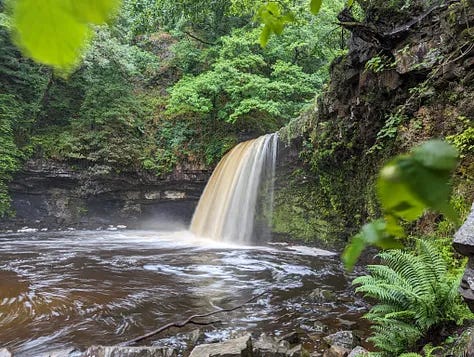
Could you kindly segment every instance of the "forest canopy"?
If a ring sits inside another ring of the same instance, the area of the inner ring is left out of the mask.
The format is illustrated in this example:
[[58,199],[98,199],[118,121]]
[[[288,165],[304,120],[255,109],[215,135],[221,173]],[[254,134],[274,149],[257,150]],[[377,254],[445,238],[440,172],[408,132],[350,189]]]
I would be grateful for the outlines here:
[[[284,2],[298,16],[296,21],[287,24],[284,32],[276,39],[272,37],[264,48],[260,45],[262,23],[253,19],[260,3],[244,1],[168,1],[126,0],[119,9],[115,0],[84,2],[66,2],[51,0],[44,2],[21,0],[0,3],[0,79],[3,91],[0,95],[1,138],[2,144],[0,215],[8,212],[8,198],[6,184],[23,161],[29,158],[53,159],[87,167],[101,167],[105,170],[142,170],[165,174],[179,164],[189,162],[213,166],[242,134],[253,135],[274,131],[299,114],[322,88],[328,77],[328,66],[333,58],[344,51],[340,30],[333,24],[335,16],[345,6],[342,0],[325,3],[317,19],[309,12],[307,2]],[[63,26],[77,32],[72,44],[66,49],[48,40],[57,26]],[[41,65],[24,57],[19,48],[38,61],[52,66]],[[44,22],[44,16],[55,20]]]

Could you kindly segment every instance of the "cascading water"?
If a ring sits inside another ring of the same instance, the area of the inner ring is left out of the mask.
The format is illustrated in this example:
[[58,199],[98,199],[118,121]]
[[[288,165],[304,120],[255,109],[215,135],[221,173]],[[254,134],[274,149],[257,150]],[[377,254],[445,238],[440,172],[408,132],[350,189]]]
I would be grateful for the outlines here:
[[251,243],[255,237],[255,219],[260,196],[264,199],[263,205],[269,213],[266,218],[271,220],[271,213],[273,202],[273,188],[278,142],[278,135],[274,133],[265,135],[239,144],[223,157],[214,171],[201,197],[193,217],[190,228],[191,232],[197,236],[237,243]]

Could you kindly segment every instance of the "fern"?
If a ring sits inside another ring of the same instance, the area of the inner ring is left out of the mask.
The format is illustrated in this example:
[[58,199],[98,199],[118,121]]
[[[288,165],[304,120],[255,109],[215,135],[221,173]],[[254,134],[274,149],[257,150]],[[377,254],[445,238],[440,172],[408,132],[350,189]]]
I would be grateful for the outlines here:
[[[384,356],[397,356],[414,348],[419,340],[424,337],[429,329],[440,328],[445,324],[452,322],[459,324],[466,318],[470,316],[457,291],[461,275],[454,278],[448,272],[448,266],[436,246],[425,240],[418,240],[416,250],[412,252],[397,250],[389,250],[379,254],[383,265],[368,265],[370,275],[358,277],[352,282],[357,286],[356,291],[362,293],[367,297],[375,299],[379,302],[364,316],[375,324],[372,326],[373,334],[369,339],[381,352],[377,355]],[[414,354],[405,354],[405,357],[420,355]]]

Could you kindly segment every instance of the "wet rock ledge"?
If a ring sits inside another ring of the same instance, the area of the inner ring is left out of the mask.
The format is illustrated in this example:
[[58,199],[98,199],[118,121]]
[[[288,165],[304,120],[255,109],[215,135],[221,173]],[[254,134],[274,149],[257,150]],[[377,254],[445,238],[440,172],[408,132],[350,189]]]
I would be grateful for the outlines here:
[[16,230],[26,226],[33,228],[65,229],[70,227],[79,228],[97,228],[112,225],[126,225],[133,228],[152,225],[146,228],[160,228],[153,225],[168,221],[178,224],[187,224],[190,219],[202,191],[210,175],[209,171],[202,167],[190,165],[182,166],[165,176],[160,176],[145,172],[113,172],[109,167],[96,165],[84,167],[46,160],[29,160],[9,185],[14,216],[0,220],[2,230]]
[[[298,338],[297,334],[289,334],[278,338],[264,334],[254,338],[248,333],[238,337],[221,342],[197,345],[184,356],[195,357],[357,357],[363,357],[367,355],[368,351],[358,345],[359,339],[350,331],[341,331],[323,338],[328,347],[324,353],[312,352],[305,349]],[[84,352],[77,351],[74,348],[52,351],[38,357],[178,357],[183,355],[173,348],[167,347],[148,347],[142,346],[138,347],[118,346],[91,346]],[[12,357],[11,353],[5,349],[0,349],[0,357]]]

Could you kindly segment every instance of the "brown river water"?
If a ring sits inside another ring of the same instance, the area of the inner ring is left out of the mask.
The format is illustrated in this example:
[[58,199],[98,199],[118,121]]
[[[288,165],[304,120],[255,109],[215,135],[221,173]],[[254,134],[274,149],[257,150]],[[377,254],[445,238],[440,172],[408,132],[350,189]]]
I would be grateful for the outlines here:
[[[266,290],[272,291],[234,312],[213,316],[209,320],[222,320],[217,324],[205,327],[204,342],[212,342],[228,338],[242,331],[258,333],[284,334],[296,328],[311,334],[316,320],[329,326],[330,330],[344,329],[344,324],[358,328],[365,305],[350,289],[351,276],[347,276],[337,255],[327,251],[301,246],[292,246],[281,243],[257,247],[245,247],[193,239],[192,234],[185,232],[128,231],[85,231],[14,233],[0,235],[0,347],[8,347],[18,356],[37,356],[54,349],[72,346],[83,349],[93,344],[116,344],[138,336],[169,322],[182,320],[193,314],[210,312],[219,308],[230,308]],[[188,326],[147,340],[146,344],[165,345],[185,349],[185,333],[197,327]]]

